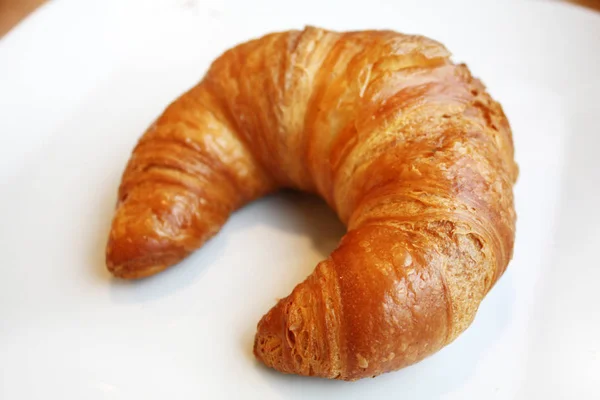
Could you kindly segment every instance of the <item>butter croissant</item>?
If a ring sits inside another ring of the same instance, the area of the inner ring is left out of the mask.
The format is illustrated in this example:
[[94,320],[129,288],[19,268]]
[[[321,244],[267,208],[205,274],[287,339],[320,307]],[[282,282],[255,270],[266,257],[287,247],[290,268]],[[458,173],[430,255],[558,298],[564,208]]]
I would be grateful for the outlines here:
[[281,372],[349,380],[374,376],[415,363],[451,342],[470,325],[481,301],[506,268],[513,251],[515,223],[512,188],[517,176],[510,126],[500,106],[486,92],[481,82],[472,77],[466,65],[454,65],[446,48],[431,39],[388,31],[335,32],[309,27],[303,30],[270,34],[228,50],[214,62],[201,82],[170,105],[139,140],[124,173],[107,249],[107,266],[114,275],[124,278],[144,278],[178,262],[216,233],[234,210],[259,197],[281,188],[293,188],[322,195],[348,229],[337,249],[285,298],[279,301],[259,322],[253,351],[258,359]]

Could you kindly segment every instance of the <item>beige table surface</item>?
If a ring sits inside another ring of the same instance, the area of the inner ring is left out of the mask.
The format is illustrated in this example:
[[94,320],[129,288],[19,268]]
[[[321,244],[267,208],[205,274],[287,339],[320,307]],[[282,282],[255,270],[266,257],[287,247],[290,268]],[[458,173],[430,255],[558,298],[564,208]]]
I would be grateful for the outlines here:
[[[23,19],[37,8],[48,0],[0,0],[0,38],[16,25]],[[600,12],[600,0],[565,0],[567,2],[590,8]],[[57,2],[61,0],[53,0]],[[547,1],[554,1],[552,0],[544,0]]]

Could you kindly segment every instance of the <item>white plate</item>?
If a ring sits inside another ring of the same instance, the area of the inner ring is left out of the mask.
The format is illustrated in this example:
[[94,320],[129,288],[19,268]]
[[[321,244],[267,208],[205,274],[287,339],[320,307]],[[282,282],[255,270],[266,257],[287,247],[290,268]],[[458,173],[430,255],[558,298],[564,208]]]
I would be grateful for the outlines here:
[[[375,0],[344,3],[256,1],[121,1],[87,2],[65,0],[48,4],[0,42],[0,250],[0,399],[182,399],[186,398],[331,399],[376,398],[425,399],[600,398],[600,260],[600,170],[597,153],[600,146],[600,15],[578,8],[551,3],[468,4],[459,2],[378,4]],[[270,31],[302,27],[306,23],[337,29],[387,28],[424,34],[442,41],[483,80],[502,103],[512,124],[521,173],[516,190],[518,225],[515,256],[506,274],[484,301],[473,325],[453,344],[423,362],[398,372],[350,384],[282,375],[260,366],[250,354],[256,323],[278,297],[284,296],[330,252],[344,231],[332,213],[318,200],[290,194],[266,198],[235,214],[216,238],[178,267],[144,281],[131,283],[112,280],[104,268],[104,247],[122,169],[138,136],[174,97],[199,80],[211,60],[233,44]]]

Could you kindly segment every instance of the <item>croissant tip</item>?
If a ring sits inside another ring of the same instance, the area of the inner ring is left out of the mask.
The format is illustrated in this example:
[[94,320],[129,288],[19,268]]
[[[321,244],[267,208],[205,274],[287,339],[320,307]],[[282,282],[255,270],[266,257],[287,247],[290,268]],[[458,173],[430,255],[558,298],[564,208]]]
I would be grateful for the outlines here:
[[106,249],[105,257],[107,270],[117,278],[126,279],[141,279],[158,273],[182,260],[188,252],[184,249],[176,247],[171,241],[154,239],[144,231],[132,229],[126,231],[118,229],[120,220],[116,218],[110,233]]
[[107,263],[107,268],[112,275],[118,278],[130,280],[142,279],[158,273],[162,271],[168,267],[168,265],[158,264],[159,265],[146,266],[143,268],[133,268],[125,264],[119,265],[114,265]]
[[257,331],[255,336],[254,347],[253,351],[256,358],[267,366],[282,372],[293,372],[288,370],[285,360],[291,358],[291,350],[289,344],[282,336],[282,332],[285,326],[285,319],[281,312],[280,304],[275,305],[267,314],[263,316],[257,326]]
[[255,357],[267,366],[283,373],[331,379],[344,379],[339,368],[335,367],[334,356],[328,342],[326,333],[314,325],[314,321],[320,311],[320,306],[315,302],[306,303],[303,300],[313,296],[307,295],[313,288],[305,282],[296,287],[290,296],[279,301],[258,323],[254,344],[254,351]]

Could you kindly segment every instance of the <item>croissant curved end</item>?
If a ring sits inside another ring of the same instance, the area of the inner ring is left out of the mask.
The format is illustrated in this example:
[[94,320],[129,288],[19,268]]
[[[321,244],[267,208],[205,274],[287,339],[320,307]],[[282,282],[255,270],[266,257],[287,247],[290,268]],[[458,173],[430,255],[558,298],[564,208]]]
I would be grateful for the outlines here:
[[297,287],[291,295],[279,301],[258,323],[254,346],[254,355],[267,366],[284,373],[335,379],[343,379],[339,364],[339,354],[335,350],[337,346],[330,340],[332,331],[331,327],[327,327],[322,324],[321,312],[322,304],[314,295],[315,283],[305,281]]
[[106,250],[106,264],[109,271],[116,277],[124,279],[141,279],[155,274],[182,260],[184,256],[170,252],[158,243],[152,241],[149,237],[144,235],[134,236],[114,235],[118,230],[113,228]]
[[284,309],[287,308],[284,303],[272,308],[260,321],[257,326],[257,333],[255,337],[254,348],[254,355],[267,366],[283,372],[294,373],[286,367],[288,365],[285,361],[289,362],[292,358],[292,347],[288,336],[284,336],[283,332],[292,332],[287,328],[288,324]]
[[161,265],[146,266],[142,269],[137,269],[129,265],[113,265],[107,262],[109,271],[116,277],[124,279],[140,279],[148,277],[160,272],[164,270],[170,266],[163,264]]
[[[179,215],[182,207],[174,205],[177,200],[163,194],[138,196],[137,192],[118,206],[116,216],[113,221],[106,249],[106,264],[109,271],[117,277],[127,279],[138,279],[153,275],[183,260],[190,253],[189,246],[186,231],[186,223]],[[137,201],[136,197],[142,197],[151,201],[147,203]]]

